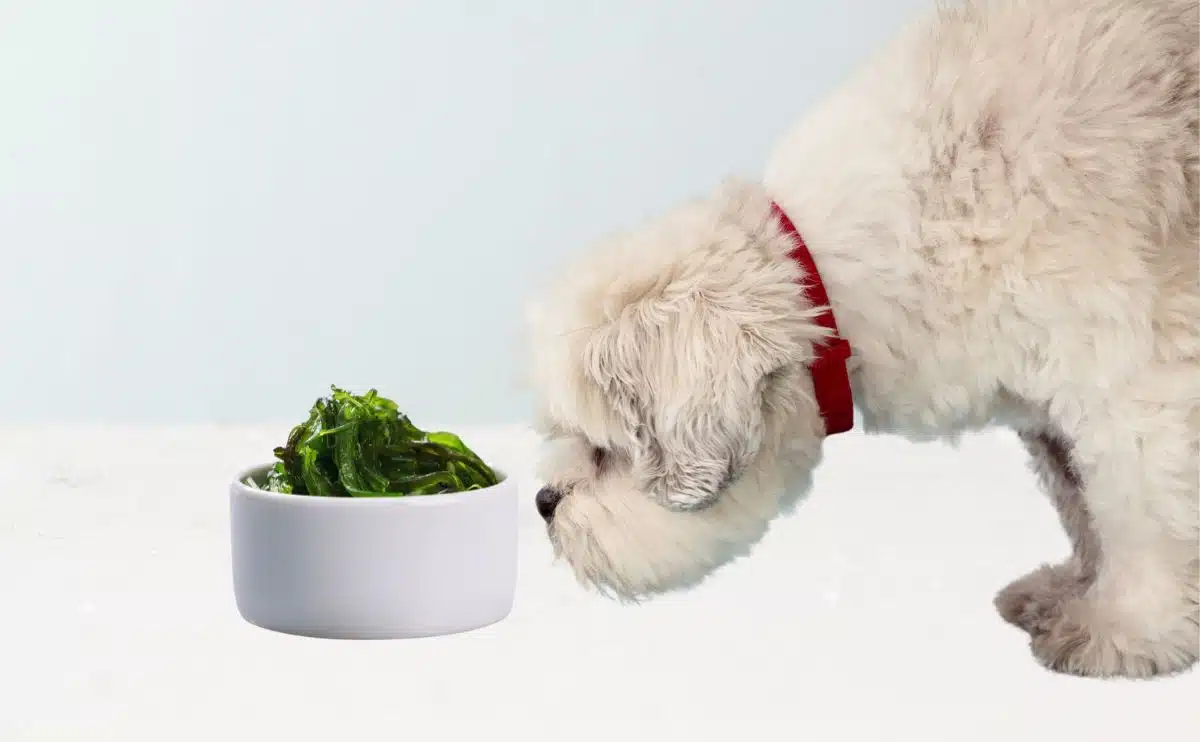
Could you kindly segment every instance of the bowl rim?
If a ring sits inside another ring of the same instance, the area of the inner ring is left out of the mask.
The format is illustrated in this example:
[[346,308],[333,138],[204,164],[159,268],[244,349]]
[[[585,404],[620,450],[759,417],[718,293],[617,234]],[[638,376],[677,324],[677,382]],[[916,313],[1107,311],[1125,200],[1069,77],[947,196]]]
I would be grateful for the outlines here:
[[274,461],[245,468],[239,472],[230,485],[231,493],[239,497],[306,507],[360,508],[365,507],[442,507],[466,503],[493,495],[509,488],[511,477],[505,470],[489,465],[497,476],[498,482],[494,485],[476,490],[419,496],[373,497],[323,497],[271,492],[247,485],[244,481],[246,477],[266,470],[273,466]]

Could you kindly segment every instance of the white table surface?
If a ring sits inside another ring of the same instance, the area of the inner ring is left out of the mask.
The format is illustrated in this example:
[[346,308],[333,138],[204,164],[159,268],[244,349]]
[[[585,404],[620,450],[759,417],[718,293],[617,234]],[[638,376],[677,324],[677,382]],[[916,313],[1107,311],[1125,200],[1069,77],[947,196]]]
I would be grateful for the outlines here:
[[236,739],[406,739],[641,740],[1084,740],[1185,739],[1200,726],[1200,673],[1151,682],[1106,682],[1053,675],[1033,662],[1024,635],[1000,621],[990,603],[995,590],[1044,560],[1061,557],[1067,547],[1052,511],[1036,490],[1015,440],[1003,433],[969,438],[958,449],[849,434],[831,440],[810,501],[778,526],[756,552],[696,590],[636,607],[620,607],[581,590],[552,558],[532,502],[535,438],[523,429],[460,429],[470,445],[519,477],[531,504],[524,509],[517,602],[510,618],[469,635],[392,642],[340,642],[278,635],[243,623],[233,605],[228,546],[227,485],[237,469],[268,458],[288,427],[257,428],[22,428],[0,433],[0,740],[215,740],[228,733]]

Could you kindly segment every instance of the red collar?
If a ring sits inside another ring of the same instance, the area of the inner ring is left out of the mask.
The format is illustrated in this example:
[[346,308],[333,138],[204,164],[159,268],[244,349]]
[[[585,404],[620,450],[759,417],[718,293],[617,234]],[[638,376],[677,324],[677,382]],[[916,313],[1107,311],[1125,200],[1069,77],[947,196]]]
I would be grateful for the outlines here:
[[850,344],[840,336],[827,293],[810,251],[794,225],[779,205],[773,202],[772,211],[779,220],[784,231],[794,242],[794,249],[788,254],[803,270],[802,280],[807,279],[807,285],[802,285],[808,298],[814,306],[828,308],[817,319],[817,323],[831,332],[830,338],[816,348],[816,357],[809,366],[818,408],[825,422],[826,436],[850,431],[854,423],[853,397],[846,364],[851,354]]

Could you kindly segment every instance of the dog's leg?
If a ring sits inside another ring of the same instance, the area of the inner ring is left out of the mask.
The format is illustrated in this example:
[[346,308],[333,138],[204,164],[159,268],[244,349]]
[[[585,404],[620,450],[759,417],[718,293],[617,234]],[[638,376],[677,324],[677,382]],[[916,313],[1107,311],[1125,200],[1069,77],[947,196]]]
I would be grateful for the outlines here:
[[1157,374],[1149,368],[1144,377],[1122,389],[1109,389],[1103,402],[1083,407],[1071,458],[1081,476],[1081,497],[1095,541],[1096,575],[1082,592],[1067,590],[1033,628],[1032,651],[1047,668],[1078,675],[1144,677],[1174,672],[1192,666],[1200,653],[1200,608],[1197,604],[1200,572],[1200,407],[1197,403],[1195,368]]
[[1099,555],[1097,540],[1090,527],[1090,517],[1083,500],[1081,482],[1071,462],[1069,446],[1061,436],[1048,430],[1024,430],[1019,432],[1019,437],[1031,455],[1032,468],[1041,486],[1055,507],[1061,523],[1071,542],[1072,553],[1065,562],[1055,565],[1046,564],[1012,583],[997,594],[994,604],[1004,620],[1031,633],[1044,630],[1048,620],[1067,597],[1082,595],[1094,579]]

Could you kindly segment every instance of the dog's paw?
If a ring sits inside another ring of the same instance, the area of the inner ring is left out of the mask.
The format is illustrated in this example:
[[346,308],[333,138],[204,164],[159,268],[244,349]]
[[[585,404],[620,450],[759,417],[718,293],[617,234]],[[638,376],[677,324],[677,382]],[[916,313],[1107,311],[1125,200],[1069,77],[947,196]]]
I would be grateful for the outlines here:
[[1005,587],[995,597],[994,604],[1001,617],[1007,622],[1032,634],[1046,630],[1051,619],[1059,613],[1064,602],[1070,598],[1080,596],[1087,589],[1088,579],[1073,561],[1058,565],[1045,565]]
[[1073,675],[1102,678],[1111,677],[1144,678],[1172,674],[1189,668],[1196,663],[1200,640],[1193,617],[1181,616],[1177,624],[1164,631],[1132,630],[1097,601],[1088,597],[1071,597],[1042,619],[1041,624],[1034,630],[1031,645],[1034,656],[1049,670]]

